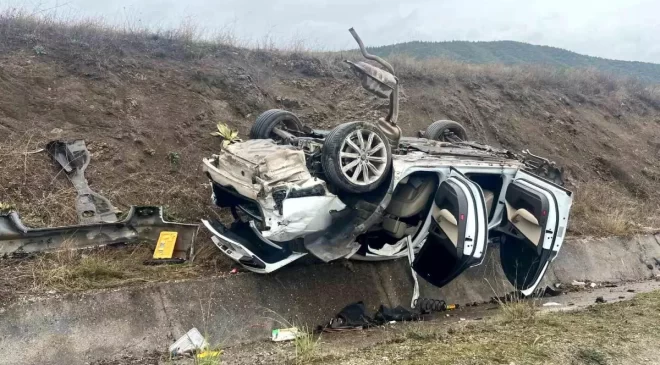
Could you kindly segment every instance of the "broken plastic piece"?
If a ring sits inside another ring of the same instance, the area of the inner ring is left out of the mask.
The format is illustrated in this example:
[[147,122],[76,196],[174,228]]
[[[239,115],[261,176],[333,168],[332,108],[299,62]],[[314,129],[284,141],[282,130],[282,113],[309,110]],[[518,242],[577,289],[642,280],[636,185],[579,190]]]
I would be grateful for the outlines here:
[[200,359],[210,358],[211,359],[219,357],[222,353],[222,351],[215,351],[209,350],[205,350],[196,355],[197,358]]
[[271,337],[271,341],[278,342],[294,340],[296,338],[301,334],[297,327],[290,327],[292,328],[276,329],[272,330]]
[[193,328],[181,337],[173,344],[169,348],[169,353],[173,356],[178,356],[194,352],[199,350],[203,350],[208,349],[209,345],[205,338],[201,334],[197,328]]
[[542,305],[542,306],[546,307],[555,306],[562,306],[562,304],[555,302],[547,302]]

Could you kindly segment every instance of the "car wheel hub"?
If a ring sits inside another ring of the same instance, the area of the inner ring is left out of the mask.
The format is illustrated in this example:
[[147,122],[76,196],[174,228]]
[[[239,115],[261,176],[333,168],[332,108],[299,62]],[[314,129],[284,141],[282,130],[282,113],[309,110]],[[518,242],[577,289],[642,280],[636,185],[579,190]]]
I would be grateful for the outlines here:
[[359,129],[349,134],[342,143],[340,151],[340,164],[343,175],[353,184],[362,185],[367,185],[376,181],[381,178],[385,171],[387,166],[387,151],[385,147],[385,143],[377,133],[364,129]]

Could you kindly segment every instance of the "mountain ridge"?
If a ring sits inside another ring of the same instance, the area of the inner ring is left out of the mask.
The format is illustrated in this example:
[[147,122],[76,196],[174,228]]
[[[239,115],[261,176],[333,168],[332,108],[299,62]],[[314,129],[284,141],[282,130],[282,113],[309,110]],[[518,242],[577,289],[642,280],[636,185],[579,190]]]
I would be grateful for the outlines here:
[[638,61],[615,60],[585,55],[560,48],[542,45],[537,45],[516,41],[444,41],[440,42],[414,41],[375,47],[369,47],[370,51],[379,56],[386,57],[395,54],[404,54],[418,59],[445,58],[461,62],[479,64],[495,63],[511,65],[522,64],[537,64],[565,68],[595,68],[603,72],[626,77],[633,77],[650,83],[660,83],[660,64]]

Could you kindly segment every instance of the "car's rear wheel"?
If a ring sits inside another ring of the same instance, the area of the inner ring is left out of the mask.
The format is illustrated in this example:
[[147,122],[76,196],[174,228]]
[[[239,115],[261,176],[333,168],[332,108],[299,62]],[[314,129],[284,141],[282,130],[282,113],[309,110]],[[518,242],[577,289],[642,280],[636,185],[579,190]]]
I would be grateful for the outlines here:
[[461,124],[457,122],[449,120],[440,120],[432,123],[426,130],[424,137],[428,139],[447,142],[454,142],[467,141],[468,137],[467,132]]
[[339,125],[328,134],[323,144],[322,165],[328,182],[340,190],[351,193],[362,193],[374,190],[385,180],[391,167],[391,152],[387,137],[375,125],[364,122],[351,122]]
[[259,115],[251,129],[249,135],[250,139],[272,139],[278,141],[282,140],[282,138],[274,132],[274,128],[279,128],[287,132],[294,134],[301,132],[303,128],[303,125],[296,115],[287,111],[279,109],[271,109]]

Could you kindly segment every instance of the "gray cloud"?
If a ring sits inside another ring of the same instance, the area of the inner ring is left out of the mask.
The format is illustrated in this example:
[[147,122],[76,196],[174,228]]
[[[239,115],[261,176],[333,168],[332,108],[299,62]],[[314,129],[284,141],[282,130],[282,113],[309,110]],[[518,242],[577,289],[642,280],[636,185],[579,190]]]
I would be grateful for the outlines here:
[[113,24],[165,28],[177,27],[186,20],[195,24],[208,35],[218,30],[233,31],[239,38],[259,42],[266,38],[283,47],[302,40],[308,47],[330,50],[353,47],[353,42],[346,29],[354,25],[369,45],[381,45],[414,40],[440,41],[447,40],[514,40],[558,47],[589,55],[618,59],[643,61],[660,63],[660,2],[656,0],[497,0],[410,0],[406,1],[384,0],[194,0],[118,0],[112,1],[84,0],[0,0],[0,7],[16,6],[37,11],[55,7],[45,13],[67,18],[100,17]]

